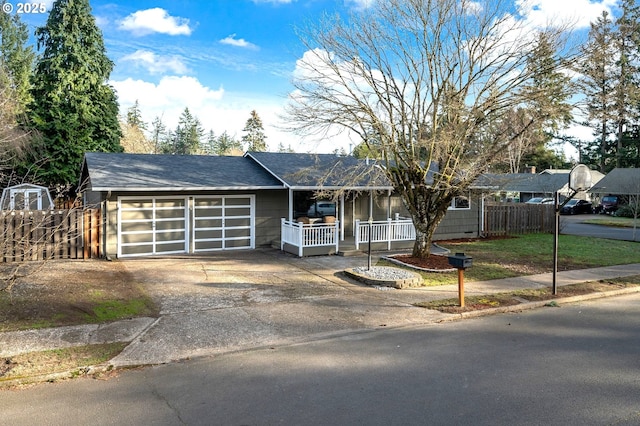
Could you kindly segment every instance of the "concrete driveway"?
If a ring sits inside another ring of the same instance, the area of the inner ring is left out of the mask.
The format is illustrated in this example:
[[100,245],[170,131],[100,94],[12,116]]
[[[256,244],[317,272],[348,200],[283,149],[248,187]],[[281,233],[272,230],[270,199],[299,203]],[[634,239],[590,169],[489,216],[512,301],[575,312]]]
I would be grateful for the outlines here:
[[[121,261],[137,282],[144,287],[161,308],[161,316],[111,363],[116,365],[158,364],[188,357],[235,350],[248,347],[305,341],[336,333],[430,322],[445,314],[411,306],[412,299],[426,300],[424,292],[392,292],[360,284],[341,275],[344,269],[367,265],[367,256],[348,257],[328,256],[301,259],[275,250],[264,250],[227,252],[211,257],[195,257],[156,259],[138,259]],[[442,290],[453,295],[455,289]]]

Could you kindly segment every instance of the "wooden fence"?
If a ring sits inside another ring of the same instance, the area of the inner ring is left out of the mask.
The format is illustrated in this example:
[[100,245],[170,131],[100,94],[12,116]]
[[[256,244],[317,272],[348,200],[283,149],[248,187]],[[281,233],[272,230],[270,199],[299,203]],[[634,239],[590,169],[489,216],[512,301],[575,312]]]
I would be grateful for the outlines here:
[[0,213],[0,243],[2,247],[2,262],[13,262],[29,260],[62,259],[81,259],[98,258],[100,254],[100,209],[72,209],[70,210],[24,211],[5,211]]
[[501,204],[488,204],[485,206],[484,225],[484,233],[488,236],[494,236],[533,233],[554,233],[554,227],[555,213],[553,204],[499,203]]

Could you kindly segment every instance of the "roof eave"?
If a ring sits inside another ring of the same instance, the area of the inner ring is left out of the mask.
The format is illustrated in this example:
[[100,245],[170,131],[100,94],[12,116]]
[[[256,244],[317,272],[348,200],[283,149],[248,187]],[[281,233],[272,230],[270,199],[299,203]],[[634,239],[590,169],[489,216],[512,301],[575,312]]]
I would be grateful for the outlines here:
[[88,188],[89,191],[98,192],[106,192],[110,191],[115,192],[147,192],[151,191],[158,192],[186,192],[209,191],[237,191],[260,190],[271,190],[278,189],[280,190],[287,189],[283,186],[241,186],[219,187],[202,187],[198,186],[196,187],[96,187]]

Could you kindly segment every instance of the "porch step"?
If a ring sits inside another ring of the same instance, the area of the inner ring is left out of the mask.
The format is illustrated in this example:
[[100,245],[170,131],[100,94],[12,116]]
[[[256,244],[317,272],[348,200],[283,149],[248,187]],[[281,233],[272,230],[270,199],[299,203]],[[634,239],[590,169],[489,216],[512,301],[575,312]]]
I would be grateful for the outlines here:
[[337,253],[338,256],[342,256],[346,257],[353,256],[361,255],[363,253],[361,250],[357,250],[354,248],[350,249],[348,248],[344,250],[339,250]]

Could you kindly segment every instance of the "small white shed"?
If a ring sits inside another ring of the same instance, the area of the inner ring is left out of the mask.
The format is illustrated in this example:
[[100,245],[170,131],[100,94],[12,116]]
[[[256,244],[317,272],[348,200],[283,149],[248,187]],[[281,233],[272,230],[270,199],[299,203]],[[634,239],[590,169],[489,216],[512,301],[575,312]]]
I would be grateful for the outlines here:
[[2,210],[45,210],[52,209],[54,205],[51,197],[48,188],[32,184],[24,183],[5,188],[2,193],[0,204]]

